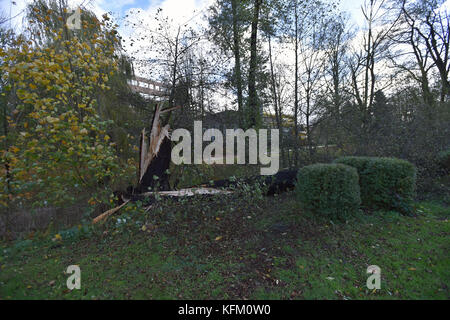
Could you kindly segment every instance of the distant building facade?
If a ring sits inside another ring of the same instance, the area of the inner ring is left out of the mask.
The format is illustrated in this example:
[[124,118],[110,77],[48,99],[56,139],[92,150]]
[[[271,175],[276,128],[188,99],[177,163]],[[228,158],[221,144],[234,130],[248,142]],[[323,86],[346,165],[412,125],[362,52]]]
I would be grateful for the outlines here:
[[169,87],[165,84],[161,82],[156,81],[140,77],[136,77],[128,81],[128,83],[132,91],[140,94],[146,98],[157,100],[168,100],[169,94]]

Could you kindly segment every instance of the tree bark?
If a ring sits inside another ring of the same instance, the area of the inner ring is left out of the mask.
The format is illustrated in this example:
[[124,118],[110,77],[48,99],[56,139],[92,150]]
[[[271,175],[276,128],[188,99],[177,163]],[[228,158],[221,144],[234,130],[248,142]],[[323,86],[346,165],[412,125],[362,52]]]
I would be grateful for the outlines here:
[[295,38],[295,54],[294,89],[294,132],[295,136],[294,141],[294,166],[298,166],[299,157],[298,148],[298,137],[299,133],[298,124],[299,106],[298,89],[298,77],[299,79],[298,72],[299,69],[298,64],[298,38],[299,34],[298,27],[298,4],[295,0],[294,6]]
[[250,51],[250,62],[248,86],[249,94],[249,111],[248,109],[249,119],[246,127],[254,127],[258,125],[259,110],[257,93],[256,90],[256,80],[257,58],[257,32],[258,28],[259,16],[262,0],[255,0],[253,16],[251,26]]
[[161,124],[161,116],[163,113],[170,112],[175,108],[171,108],[161,111],[162,105],[160,104],[156,106],[151,129],[149,142],[147,145],[147,138],[144,129],[141,136],[141,137],[138,186],[134,188],[128,193],[140,193],[157,190],[170,190],[168,170],[170,166],[171,156],[171,141],[169,138],[169,125],[162,127]]
[[272,86],[273,98],[275,113],[276,124],[279,131],[280,144],[281,148],[281,153],[282,157],[281,162],[282,164],[284,159],[283,146],[283,135],[282,120],[282,116],[281,112],[280,105],[278,102],[277,91],[276,86],[277,88],[273,65],[272,52],[271,39],[270,34],[268,39],[269,47],[269,56],[270,66],[271,78]]
[[238,16],[238,0],[232,0],[231,3],[232,7],[233,31],[233,39],[234,45],[233,49],[235,61],[235,82],[237,93],[238,107],[238,111],[240,115],[239,119],[241,127],[243,125],[242,121],[243,117],[243,109],[242,78],[241,69],[240,46],[240,39],[238,21],[239,21]]

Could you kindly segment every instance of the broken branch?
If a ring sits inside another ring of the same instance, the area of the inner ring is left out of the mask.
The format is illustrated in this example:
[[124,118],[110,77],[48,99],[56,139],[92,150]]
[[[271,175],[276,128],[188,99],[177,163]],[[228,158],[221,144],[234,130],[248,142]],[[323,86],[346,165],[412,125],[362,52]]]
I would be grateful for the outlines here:
[[98,216],[94,219],[93,220],[93,224],[95,224],[99,222],[100,221],[105,220],[110,216],[117,212],[129,202],[131,200],[126,200],[124,203],[117,207],[109,210]]

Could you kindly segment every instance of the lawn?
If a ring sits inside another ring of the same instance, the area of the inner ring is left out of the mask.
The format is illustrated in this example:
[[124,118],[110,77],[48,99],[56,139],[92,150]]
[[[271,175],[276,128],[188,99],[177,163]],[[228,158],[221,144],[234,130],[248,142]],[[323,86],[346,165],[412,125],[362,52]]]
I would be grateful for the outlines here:
[[[450,227],[448,222],[450,208],[436,201],[416,203],[417,215],[413,217],[402,216],[394,212],[381,212],[365,213],[344,223],[324,221],[309,216],[299,211],[293,192],[274,197],[262,197],[257,189],[247,188],[232,195],[190,199],[175,203],[163,201],[148,212],[138,203],[129,206],[102,226],[94,228],[83,226],[48,236],[43,235],[28,239],[2,245],[0,260],[0,299],[450,299],[450,267]],[[74,263],[81,268],[81,290],[67,290],[65,269]],[[381,289],[373,291],[366,288],[366,270],[369,265],[378,265],[381,269]]]

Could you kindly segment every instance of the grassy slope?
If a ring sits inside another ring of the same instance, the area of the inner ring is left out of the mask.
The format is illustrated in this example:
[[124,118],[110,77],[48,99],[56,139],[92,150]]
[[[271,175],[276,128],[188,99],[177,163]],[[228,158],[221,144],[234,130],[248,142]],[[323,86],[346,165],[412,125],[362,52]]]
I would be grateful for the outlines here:
[[[293,193],[273,198],[264,198],[247,193],[234,196],[222,196],[212,199],[197,199],[175,204],[162,204],[144,215],[142,209],[130,207],[121,217],[131,217],[119,226],[115,217],[107,224],[84,235],[76,235],[72,238],[64,234],[62,241],[38,240],[20,242],[13,246],[0,248],[0,299],[40,298],[49,299],[226,299],[233,298],[280,299],[450,299],[449,222],[450,209],[435,203],[421,203],[419,217],[404,217],[392,212],[350,221],[346,224],[332,224],[305,217],[297,208]],[[382,275],[381,290],[371,293],[366,287],[366,267],[373,264],[380,266]],[[81,290],[67,291],[65,270],[71,263],[81,266]]]

